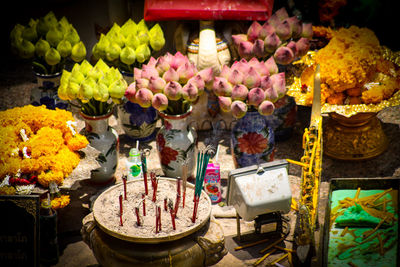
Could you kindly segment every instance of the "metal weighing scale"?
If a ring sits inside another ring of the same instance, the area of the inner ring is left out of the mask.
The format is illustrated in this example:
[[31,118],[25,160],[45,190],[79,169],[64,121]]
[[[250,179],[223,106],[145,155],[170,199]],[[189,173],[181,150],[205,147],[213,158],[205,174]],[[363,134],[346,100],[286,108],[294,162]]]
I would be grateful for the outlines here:
[[275,233],[280,233],[283,231],[282,214],[289,212],[291,207],[292,194],[288,177],[288,162],[285,160],[278,160],[276,161],[255,165],[234,170],[229,173],[228,181],[227,204],[236,208],[237,229],[237,235],[240,242],[242,237],[240,226],[240,218],[246,221],[250,221],[254,220],[255,224],[255,233],[260,235],[262,226],[267,224],[276,223]]

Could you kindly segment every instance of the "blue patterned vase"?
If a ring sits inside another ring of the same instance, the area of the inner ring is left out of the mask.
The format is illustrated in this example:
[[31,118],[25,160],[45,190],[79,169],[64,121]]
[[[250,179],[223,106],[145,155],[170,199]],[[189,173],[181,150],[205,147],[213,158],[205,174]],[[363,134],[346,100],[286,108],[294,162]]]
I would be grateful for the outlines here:
[[33,88],[31,91],[31,95],[30,99],[32,105],[37,106],[45,105],[49,109],[53,109],[57,108],[62,109],[67,109],[69,105],[67,101],[64,101],[59,98],[57,92],[59,84],[60,84],[61,72],[55,74],[47,75],[36,73],[35,74],[37,81],[38,87]]
[[233,127],[231,133],[231,151],[236,168],[240,168],[271,161],[273,160],[274,154],[275,141],[273,128],[269,124],[265,116],[261,115],[256,111],[252,112],[247,112],[245,116],[238,120],[236,124]]

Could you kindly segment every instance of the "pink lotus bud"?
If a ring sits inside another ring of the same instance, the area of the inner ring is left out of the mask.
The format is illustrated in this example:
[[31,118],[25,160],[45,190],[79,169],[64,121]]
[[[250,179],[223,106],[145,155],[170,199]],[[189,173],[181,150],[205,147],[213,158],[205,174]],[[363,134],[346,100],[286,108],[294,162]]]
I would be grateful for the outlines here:
[[218,98],[218,102],[220,107],[223,112],[230,112],[231,110],[232,99],[229,97],[219,96]]
[[246,114],[247,110],[247,106],[244,102],[237,100],[235,101],[233,101],[231,105],[231,109],[232,115],[236,118],[240,119],[241,118]]
[[283,72],[269,76],[272,82],[272,85],[274,89],[277,93],[279,98],[283,97],[286,93],[287,89],[286,91],[285,73]]
[[289,17],[287,12],[285,8],[286,7],[283,7],[279,9],[275,12],[275,14],[278,18],[281,22],[282,21],[288,18]]
[[178,73],[179,77],[179,81],[181,84],[185,84],[190,78],[194,76],[194,74],[195,74],[190,62],[187,62],[179,66],[176,72]]
[[272,26],[267,22],[266,21],[263,25],[261,31],[260,29],[259,38],[260,39],[264,40],[269,34],[270,36],[270,34],[275,32],[275,28]]
[[158,93],[162,92],[166,85],[166,81],[163,78],[159,77],[151,77],[149,81],[149,89],[154,93]]
[[269,76],[266,75],[261,77],[260,88],[262,88],[264,91],[271,87],[272,87],[272,82]]
[[265,95],[265,99],[271,101],[271,102],[275,102],[279,98],[278,94],[274,88],[274,87],[273,88],[272,86],[268,88],[264,91]]
[[157,61],[154,57],[150,57],[150,58],[147,64],[145,64],[149,67],[155,67],[157,62]]
[[142,107],[147,108],[151,106],[152,102],[153,94],[150,90],[145,88],[140,88],[136,93],[135,98],[137,103]]
[[249,91],[247,87],[242,84],[238,84],[233,87],[232,92],[231,98],[234,100],[242,100],[242,101],[246,100],[247,96]]
[[265,64],[263,63],[265,62],[259,62],[255,67],[257,71],[260,75],[261,76],[269,76],[269,72]]
[[274,56],[275,60],[278,64],[285,65],[289,64],[294,60],[294,56],[293,52],[290,48],[284,47],[280,47],[275,51]]
[[266,66],[268,70],[270,75],[278,73],[278,66],[277,66],[275,61],[273,57],[271,56],[265,63]]
[[258,112],[262,115],[263,115],[267,116],[272,114],[274,111],[275,107],[273,103],[267,100],[265,100],[260,104],[258,108]]
[[195,85],[199,90],[203,90],[205,86],[205,83],[203,79],[200,75],[201,74],[198,74],[188,80],[188,83],[191,83]]
[[242,41],[248,41],[247,35],[245,34],[239,34],[235,35],[232,35],[232,39],[235,46],[238,47],[239,45]]
[[239,56],[246,59],[250,59],[253,55],[252,53],[253,47],[253,43],[252,43],[248,41],[244,41],[240,43],[238,48]]
[[253,21],[253,22],[248,29],[247,34],[247,38],[248,36],[249,41],[253,41],[257,39],[259,35],[260,31],[262,28],[262,27],[257,21]]
[[178,67],[188,62],[188,58],[184,56],[181,52],[177,52],[173,57],[173,58],[170,64],[171,68],[174,68],[176,71],[178,68]]
[[294,57],[295,59],[297,56],[297,47],[296,42],[292,41],[290,41],[287,45],[286,47],[292,50]]
[[179,76],[176,70],[171,67],[170,69],[169,69],[164,73],[162,78],[167,82],[168,82],[177,81],[175,82],[179,81]]
[[269,25],[270,25],[275,28],[281,23],[281,21],[275,12],[274,14],[272,14],[270,18],[268,20]]
[[264,43],[264,47],[265,51],[269,53],[273,53],[279,46],[281,43],[281,41],[278,36],[275,32],[273,32],[265,38]]
[[262,58],[265,54],[264,49],[264,41],[260,39],[256,39],[254,43],[252,53],[253,54],[257,57],[258,57]]
[[256,57],[254,57],[250,59],[247,63],[249,67],[256,67],[254,68],[258,67],[258,66],[260,62]]
[[198,75],[200,75],[204,81],[205,83],[209,83],[209,82],[213,81],[213,72],[212,68],[208,68],[204,69],[198,72]]
[[214,93],[218,96],[230,96],[232,92],[232,86],[225,78],[221,77],[216,77],[215,76],[213,85]]
[[227,65],[223,65],[222,69],[219,75],[221,77],[225,77],[223,78],[227,79],[229,78],[231,73],[231,70]]
[[302,26],[302,32],[301,37],[307,38],[310,39],[314,36],[313,35],[312,23],[303,23]]
[[156,110],[161,111],[165,110],[168,106],[168,99],[165,95],[161,93],[158,93],[154,95],[152,99],[152,105]]
[[178,100],[181,98],[182,94],[182,87],[178,82],[174,81],[169,81],[164,89],[164,93],[167,97],[168,99],[173,100]]
[[159,77],[159,74],[155,67],[152,67],[147,65],[143,65],[142,67],[141,78],[151,79],[149,78],[153,77]]
[[124,94],[124,95],[129,101],[134,102],[135,100],[136,89],[136,85],[134,81],[133,83],[130,84],[127,88]]
[[136,80],[141,78],[141,74],[142,70],[138,68],[134,68],[134,72],[133,70],[134,75],[134,79]]
[[195,85],[191,83],[186,83],[182,88],[182,96],[184,99],[192,102],[196,100],[198,96],[198,89]]
[[277,34],[281,40],[288,40],[291,36],[291,29],[289,24],[287,20],[285,20],[278,24],[275,29]]
[[175,56],[170,53],[168,51],[163,57],[168,64],[171,65],[172,60],[173,62],[174,57]]
[[293,39],[297,39],[301,36],[302,30],[302,23],[296,16],[292,16],[292,17],[286,19],[290,26],[291,31]]
[[148,88],[149,86],[149,80],[144,78],[138,78],[140,79],[136,79],[136,88],[139,89],[144,88]]
[[307,53],[310,48],[310,43],[309,39],[302,37],[296,42],[297,56],[300,57],[301,57],[307,54]]
[[264,101],[265,97],[265,95],[264,90],[258,87],[251,89],[248,94],[248,104],[253,106],[258,107],[261,102]]
[[165,57],[159,57],[157,60],[155,67],[159,73],[159,75],[161,75],[165,73],[166,71],[170,69],[170,66]]
[[248,72],[244,74],[243,83],[247,88],[252,88],[260,86],[261,78],[260,76],[254,67],[250,67]]
[[231,73],[229,77],[228,76],[228,80],[231,84],[236,85],[242,83],[243,79],[243,73],[242,73],[236,69],[234,69]]

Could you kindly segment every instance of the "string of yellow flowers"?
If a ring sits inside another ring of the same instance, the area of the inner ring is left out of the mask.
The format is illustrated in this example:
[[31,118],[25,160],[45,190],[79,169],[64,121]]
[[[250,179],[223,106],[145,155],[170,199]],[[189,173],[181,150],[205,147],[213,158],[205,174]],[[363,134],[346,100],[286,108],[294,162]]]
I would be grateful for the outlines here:
[[64,178],[68,176],[79,163],[80,157],[76,151],[85,147],[88,143],[87,138],[76,132],[72,126],[74,119],[71,112],[59,109],[53,110],[46,109],[44,106],[39,107],[29,106],[19,107],[0,112],[0,142],[2,146],[0,150],[0,182],[8,175],[12,177],[18,173],[36,175],[39,183],[46,188],[52,180],[58,185],[62,184]]

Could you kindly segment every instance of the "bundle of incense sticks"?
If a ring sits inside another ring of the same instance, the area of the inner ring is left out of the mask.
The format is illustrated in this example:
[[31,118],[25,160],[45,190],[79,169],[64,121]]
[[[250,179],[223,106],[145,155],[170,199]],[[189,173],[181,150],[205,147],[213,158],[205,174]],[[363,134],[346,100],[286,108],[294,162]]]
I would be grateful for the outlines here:
[[153,190],[153,194],[152,201],[155,202],[156,202],[156,195],[157,191],[158,181],[156,178],[156,176],[155,172],[151,172],[150,174],[151,182]]
[[127,176],[125,175],[123,175],[122,178],[123,182],[124,194],[124,200],[127,200],[126,185],[127,180]]
[[195,223],[197,214],[197,210],[203,184],[206,170],[210,158],[210,154],[207,151],[203,152],[198,152],[197,162],[196,179],[195,183],[194,204],[192,222]]
[[188,169],[187,163],[185,163],[182,167],[182,179],[183,195],[182,204],[183,208],[185,207],[185,203],[186,189]]
[[122,199],[122,195],[119,195],[120,212],[119,216],[120,218],[120,225],[123,226],[122,216],[123,214],[123,210]]
[[145,193],[147,195],[148,195],[148,191],[147,176],[147,164],[146,155],[146,151],[142,153],[141,154],[142,168],[144,181]]

